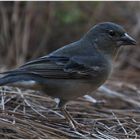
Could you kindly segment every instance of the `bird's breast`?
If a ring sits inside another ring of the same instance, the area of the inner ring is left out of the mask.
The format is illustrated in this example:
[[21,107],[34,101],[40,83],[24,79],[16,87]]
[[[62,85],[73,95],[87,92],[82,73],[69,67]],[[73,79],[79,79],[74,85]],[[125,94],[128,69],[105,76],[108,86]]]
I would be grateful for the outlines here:
[[56,97],[65,100],[73,100],[79,97],[83,96],[88,93],[88,94],[94,91],[106,81],[108,77],[110,72],[109,72],[110,70],[106,68],[100,72],[95,74],[96,73],[91,73],[91,75],[89,79],[49,79],[46,86],[45,85],[45,90],[43,91],[47,92],[45,93],[53,97]]

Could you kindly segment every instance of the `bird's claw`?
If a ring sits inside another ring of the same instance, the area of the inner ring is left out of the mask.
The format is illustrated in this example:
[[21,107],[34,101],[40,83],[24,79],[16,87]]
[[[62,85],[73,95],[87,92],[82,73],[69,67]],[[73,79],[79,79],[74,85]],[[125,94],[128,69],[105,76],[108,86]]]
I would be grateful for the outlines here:
[[77,122],[78,121],[72,120],[74,121],[70,121],[70,124],[73,130],[76,131],[88,134],[90,134],[88,130],[88,126]]

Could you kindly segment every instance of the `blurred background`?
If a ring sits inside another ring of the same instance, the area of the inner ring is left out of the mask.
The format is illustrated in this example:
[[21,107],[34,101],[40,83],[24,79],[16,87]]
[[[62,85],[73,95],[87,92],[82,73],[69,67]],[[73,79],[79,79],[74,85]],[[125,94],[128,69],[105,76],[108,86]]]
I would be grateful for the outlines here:
[[[117,2],[113,1],[107,2],[96,1],[90,2],[76,2],[78,1],[68,2],[65,1],[57,2],[50,1],[46,2],[29,2],[31,1],[24,2],[20,2],[17,1],[13,2],[0,2],[0,65],[2,70],[13,68],[33,59],[47,54],[52,51],[69,43],[73,42],[77,40],[94,25],[100,22],[108,21],[115,22],[124,26],[127,31],[139,42],[140,32],[140,2]],[[121,49],[119,55],[116,60],[116,68],[120,70],[132,69],[139,70],[140,68],[140,48],[138,44],[136,47],[125,47]]]

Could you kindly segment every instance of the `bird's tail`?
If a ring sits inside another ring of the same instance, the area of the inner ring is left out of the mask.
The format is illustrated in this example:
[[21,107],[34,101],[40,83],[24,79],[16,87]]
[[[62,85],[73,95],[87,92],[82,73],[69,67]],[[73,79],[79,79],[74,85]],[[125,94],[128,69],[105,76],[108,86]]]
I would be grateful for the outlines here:
[[0,86],[3,86],[9,84],[7,85],[11,84],[10,85],[12,84],[26,82],[26,86],[27,85],[29,81],[39,81],[41,77],[38,76],[38,75],[31,73],[24,72],[20,71],[21,72],[13,72],[7,73],[7,71],[5,76],[4,74],[4,76],[0,78]]

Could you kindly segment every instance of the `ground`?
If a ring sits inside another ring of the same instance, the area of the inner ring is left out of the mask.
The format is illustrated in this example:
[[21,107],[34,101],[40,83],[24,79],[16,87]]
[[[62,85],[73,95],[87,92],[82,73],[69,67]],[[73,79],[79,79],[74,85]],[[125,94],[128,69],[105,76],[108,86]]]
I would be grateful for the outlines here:
[[108,139],[113,138],[140,138],[140,90],[139,86],[140,82],[139,78],[139,72],[137,71],[128,70],[128,71],[115,72],[107,82],[92,95],[93,99],[92,102],[88,101],[87,98],[82,97],[76,100],[71,102],[67,105],[67,109],[74,119],[79,123],[84,125],[84,127],[77,131],[72,130],[70,126],[63,116],[59,109],[56,109],[56,104],[53,99],[36,91],[21,89],[14,87],[7,86],[1,87],[0,92],[1,96],[0,123],[0,138],[57,138],[103,138]]

